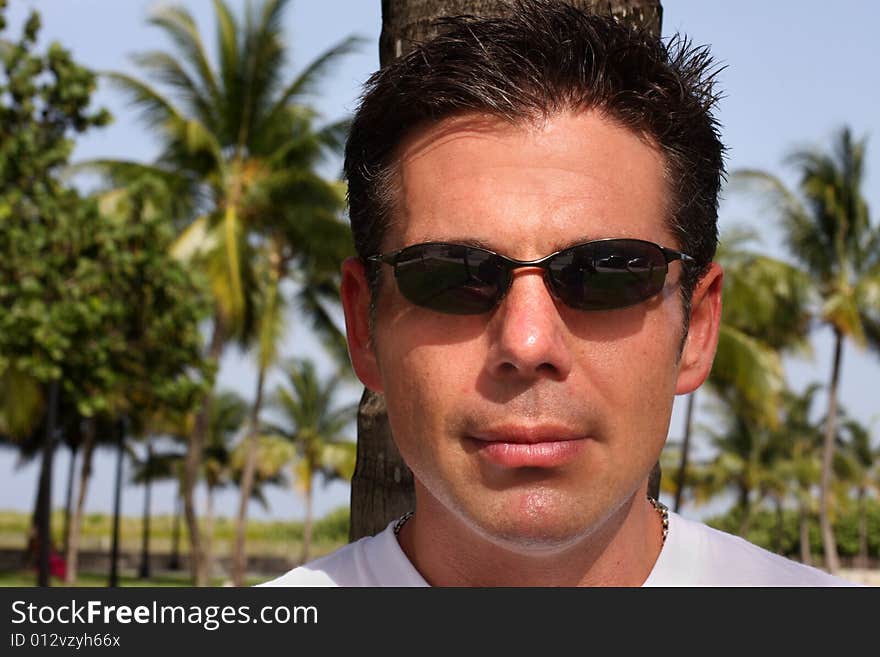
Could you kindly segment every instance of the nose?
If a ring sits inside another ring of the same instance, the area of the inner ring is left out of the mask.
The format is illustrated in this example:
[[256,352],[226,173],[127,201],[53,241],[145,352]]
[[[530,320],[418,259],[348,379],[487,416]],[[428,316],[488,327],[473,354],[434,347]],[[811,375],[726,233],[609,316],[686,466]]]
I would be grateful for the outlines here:
[[543,279],[543,271],[539,268],[523,268],[514,271],[512,284],[507,294],[491,318],[489,326],[490,345],[488,366],[493,376],[500,378],[519,378],[534,379],[545,377],[556,380],[564,380],[571,371],[573,358],[566,337],[566,328],[554,301]]

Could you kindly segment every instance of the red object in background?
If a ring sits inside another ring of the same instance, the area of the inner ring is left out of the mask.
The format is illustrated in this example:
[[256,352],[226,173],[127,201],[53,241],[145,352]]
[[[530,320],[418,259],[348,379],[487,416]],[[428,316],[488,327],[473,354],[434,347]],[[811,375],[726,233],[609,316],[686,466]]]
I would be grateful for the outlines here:
[[50,552],[49,559],[49,571],[51,576],[59,578],[63,580],[66,575],[66,561],[62,556],[53,550]]
[[[50,548],[49,559],[49,575],[63,580],[66,576],[66,562],[63,556],[53,548]],[[31,563],[31,567],[35,572],[39,570],[39,545],[38,541],[32,538],[29,543],[26,553],[27,560]]]

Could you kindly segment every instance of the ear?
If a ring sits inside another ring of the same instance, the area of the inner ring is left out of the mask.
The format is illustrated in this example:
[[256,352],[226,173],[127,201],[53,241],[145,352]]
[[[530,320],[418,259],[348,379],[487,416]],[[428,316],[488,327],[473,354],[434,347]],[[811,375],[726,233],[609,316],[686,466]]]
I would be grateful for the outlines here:
[[383,392],[377,364],[371,341],[369,327],[370,291],[363,262],[355,257],[349,257],[343,262],[342,269],[341,294],[345,320],[346,332],[349,353],[354,370],[359,379],[366,387],[375,392]]
[[710,267],[698,283],[692,295],[691,312],[688,335],[680,358],[676,394],[690,393],[701,385],[710,373],[717,345],[721,319],[723,271],[718,263],[711,263]]

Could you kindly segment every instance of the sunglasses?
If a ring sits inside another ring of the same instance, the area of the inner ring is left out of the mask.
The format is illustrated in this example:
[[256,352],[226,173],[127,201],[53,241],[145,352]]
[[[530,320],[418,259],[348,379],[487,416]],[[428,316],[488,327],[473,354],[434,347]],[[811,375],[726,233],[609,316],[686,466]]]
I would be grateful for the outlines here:
[[392,253],[369,256],[366,260],[392,265],[400,293],[414,305],[449,314],[479,314],[489,311],[499,304],[510,288],[514,270],[525,267],[538,267],[543,270],[545,283],[553,296],[569,307],[587,311],[611,310],[639,304],[662,291],[670,262],[677,260],[687,263],[695,261],[691,256],[644,240],[621,238],[610,238],[581,243],[533,261],[516,260],[485,249],[462,244],[434,242],[413,245]]

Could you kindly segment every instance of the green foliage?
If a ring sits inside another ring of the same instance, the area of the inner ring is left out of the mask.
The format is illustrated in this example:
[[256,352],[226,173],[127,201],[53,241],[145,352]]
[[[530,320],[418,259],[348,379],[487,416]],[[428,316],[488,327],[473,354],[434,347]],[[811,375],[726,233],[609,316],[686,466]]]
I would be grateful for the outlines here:
[[[748,530],[744,538],[766,549],[797,559],[800,553],[800,537],[797,511],[786,509],[783,513],[781,541],[778,541],[778,517],[775,511],[764,509],[753,513]],[[835,523],[835,533],[840,556],[853,557],[859,553],[858,524],[858,512],[855,504],[850,504],[844,512],[839,515]],[[867,505],[867,521],[868,553],[871,558],[880,558],[880,500],[868,500]],[[711,518],[705,521],[711,526],[729,533],[736,533],[742,522],[742,513],[740,508],[734,507],[723,515]],[[818,520],[814,515],[809,521],[810,551],[815,558],[824,554]]]
[[[249,346],[257,345],[261,368],[273,360],[286,299],[276,290],[284,279],[297,276],[302,284],[332,276],[335,286],[315,288],[308,301],[317,295],[324,304],[338,301],[338,265],[352,250],[350,231],[341,216],[345,198],[344,185],[318,177],[314,169],[326,155],[340,152],[343,121],[316,128],[316,114],[305,102],[339,59],[352,51],[358,40],[348,37],[310,63],[299,75],[286,82],[284,71],[288,50],[280,25],[287,0],[267,0],[247,5],[243,18],[235,15],[224,0],[215,0],[217,60],[212,62],[193,16],[183,5],[164,5],[153,10],[149,22],[163,32],[174,48],[138,53],[133,60],[146,77],[139,78],[116,72],[106,73],[107,78],[129,97],[160,144],[160,154],[155,163],[92,161],[91,166],[109,177],[112,184],[123,185],[146,172],[160,180],[176,200],[174,212],[178,226],[184,228],[174,251],[207,276],[217,321],[223,326],[223,339],[234,339]],[[331,344],[339,344],[339,329],[325,320],[323,309],[304,302],[299,307]]]
[[784,381],[781,352],[785,350],[805,350],[809,316],[808,310],[811,291],[809,277],[794,266],[745,248],[756,239],[754,234],[742,231],[733,231],[722,236],[717,256],[724,269],[724,300],[719,340],[708,383],[722,400],[733,406],[732,411],[755,423],[771,427],[776,426]]
[[348,541],[350,524],[350,510],[348,506],[342,506],[330,512],[315,523],[313,538],[318,542],[340,542],[344,543]]
[[[292,546],[302,542],[304,534],[303,522],[294,520],[249,520],[246,530],[248,544],[253,547],[252,554],[293,554]],[[324,552],[348,542],[349,510],[346,505],[329,512],[314,523],[313,540],[319,552]],[[31,521],[30,514],[10,511],[0,511],[0,547],[24,546]],[[112,515],[91,512],[83,517],[82,531],[83,545],[108,548],[112,530]],[[152,543],[166,552],[171,546],[174,519],[172,515],[154,515],[150,522]],[[124,548],[131,551],[139,549],[141,537],[142,521],[140,517],[131,516],[121,518],[120,532]],[[214,522],[214,541],[221,545],[230,545],[234,538],[234,521],[220,515]],[[56,541],[62,541],[63,511],[54,510],[52,524]]]
[[286,385],[278,388],[275,393],[272,405],[283,418],[283,424],[268,424],[265,429],[270,435],[282,439],[295,447],[297,458],[295,469],[298,487],[305,492],[310,491],[313,477],[320,472],[326,482],[335,479],[351,480],[354,469],[356,445],[342,434],[356,417],[357,404],[339,407],[334,404],[341,378],[339,374],[326,381],[321,381],[312,362],[308,360],[293,360],[286,369]]
[[[0,80],[0,254],[0,373],[4,382],[12,375],[42,386],[55,379],[61,380],[63,400],[81,415],[124,412],[137,416],[165,405],[182,408],[192,403],[199,389],[211,378],[201,362],[201,340],[197,325],[206,311],[190,274],[167,255],[173,238],[159,188],[153,180],[136,181],[124,192],[102,200],[83,198],[60,176],[72,149],[71,135],[109,122],[107,112],[87,110],[96,79],[91,72],[75,64],[64,49],[53,43],[45,55],[33,54],[39,27],[38,14],[33,13],[20,40],[2,52],[3,71]],[[17,417],[14,423],[0,416],[0,429],[24,438],[40,418],[36,411],[28,423]],[[12,386],[4,386],[4,399]]]

